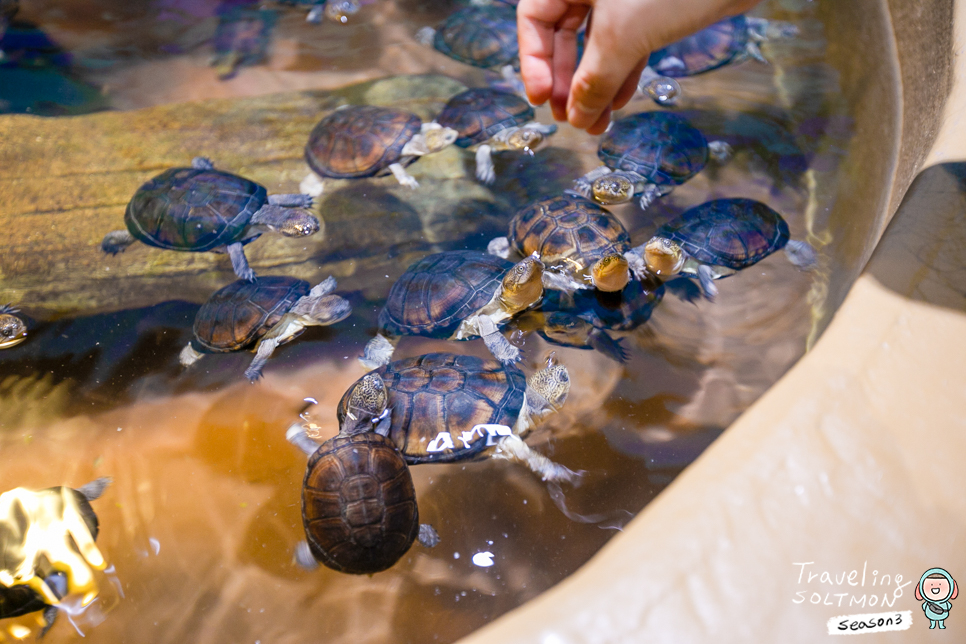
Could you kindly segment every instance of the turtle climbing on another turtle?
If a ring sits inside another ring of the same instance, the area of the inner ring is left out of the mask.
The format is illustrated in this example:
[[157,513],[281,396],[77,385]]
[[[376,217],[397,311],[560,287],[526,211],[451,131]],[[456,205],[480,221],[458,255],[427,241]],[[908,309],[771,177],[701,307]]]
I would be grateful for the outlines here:
[[19,344],[26,340],[28,332],[27,324],[22,318],[18,316],[19,310],[8,304],[6,305],[0,305],[0,349],[10,348]]
[[227,352],[239,350],[256,342],[255,357],[244,374],[252,382],[260,378],[264,365],[277,347],[294,339],[308,326],[325,326],[334,324],[346,318],[352,311],[348,301],[333,293],[337,285],[335,279],[331,276],[311,289],[308,282],[295,278],[280,276],[264,276],[253,282],[238,280],[216,291],[201,307],[196,315],[193,327],[195,338],[185,346],[180,355],[180,363],[187,368],[205,355],[191,346],[196,342],[204,352]]
[[635,270],[624,255],[631,249],[630,236],[619,220],[606,209],[579,195],[566,193],[537,200],[518,211],[510,221],[508,236],[495,238],[488,244],[488,253],[507,259],[512,254],[523,256],[534,254],[542,259],[549,268],[545,283],[553,283],[553,288],[570,292],[591,287],[610,292],[622,290],[631,278],[630,271]]
[[723,141],[707,141],[703,134],[689,123],[684,117],[668,112],[643,112],[615,121],[601,139],[598,149],[598,157],[605,163],[574,182],[574,190],[585,197],[606,205],[628,202],[638,194],[640,207],[645,210],[656,198],[667,195],[676,186],[684,183],[704,168],[710,157],[721,163],[731,157],[731,148]]
[[337,571],[353,574],[370,574],[388,569],[402,557],[417,539],[424,547],[435,547],[440,539],[430,524],[420,524],[414,485],[407,464],[392,441],[373,430],[386,425],[391,411],[387,406],[387,393],[381,379],[366,375],[347,392],[349,412],[340,424],[340,434],[320,445],[309,438],[304,427],[298,424],[291,426],[285,437],[309,456],[302,487],[302,519],[307,539],[296,546],[296,561],[304,568],[313,569],[318,561]]
[[361,362],[370,370],[389,363],[399,338],[406,335],[462,340],[481,337],[493,356],[505,363],[520,360],[520,351],[500,333],[499,328],[515,315],[537,304],[543,295],[544,266],[540,260],[528,256],[516,264],[481,251],[448,251],[427,256],[411,265],[390,289],[386,303],[379,316],[379,333],[366,345]]
[[755,264],[771,254],[784,248],[788,259],[796,266],[806,271],[817,265],[817,253],[811,245],[804,241],[791,240],[788,225],[781,215],[765,204],[751,199],[717,199],[693,207],[662,226],[647,243],[632,250],[630,254],[639,271],[643,268],[660,279],[666,280],[681,273],[698,277],[702,292],[707,299],[713,300],[718,293],[714,281]]
[[[364,378],[380,377],[387,394],[392,417],[374,430],[389,437],[409,464],[454,462],[491,456],[524,463],[545,480],[573,482],[578,474],[530,449],[522,439],[542,418],[558,410],[565,402],[571,386],[567,367],[554,363],[528,377],[514,365],[474,357],[444,353],[435,353],[392,362],[368,374]],[[339,423],[350,417],[352,393],[363,379],[343,396],[338,408]],[[380,387],[376,381],[371,386]]]
[[317,196],[322,193],[322,185],[316,176],[345,179],[371,177],[392,174],[400,184],[415,189],[419,184],[404,168],[421,156],[439,151],[456,141],[458,133],[437,123],[424,123],[414,114],[390,108],[366,105],[350,105],[335,110],[320,121],[312,130],[305,148],[305,160],[313,172],[302,182],[302,188]]
[[439,124],[456,130],[458,134],[455,145],[476,152],[476,177],[485,184],[492,184],[496,177],[492,156],[492,151],[511,150],[523,150],[530,153],[547,137],[556,132],[557,125],[544,125],[533,120],[535,115],[533,107],[526,101],[515,94],[488,88],[478,88],[465,91],[451,98],[436,119]]
[[111,231],[103,239],[101,247],[104,252],[115,255],[137,241],[162,249],[192,252],[227,252],[237,277],[250,281],[256,278],[244,254],[243,246],[267,231],[277,232],[288,237],[303,237],[319,232],[320,221],[304,209],[312,207],[313,197],[303,194],[268,195],[264,186],[234,174],[214,169],[210,160],[196,156],[189,168],[172,168],[151,179],[137,190],[127,206],[124,218],[127,229]]

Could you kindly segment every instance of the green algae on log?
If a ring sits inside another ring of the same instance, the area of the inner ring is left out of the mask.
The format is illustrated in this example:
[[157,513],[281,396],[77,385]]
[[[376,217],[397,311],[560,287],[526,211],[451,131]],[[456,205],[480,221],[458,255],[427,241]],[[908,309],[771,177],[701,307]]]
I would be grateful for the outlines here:
[[[164,251],[138,244],[111,258],[99,249],[104,233],[123,227],[124,206],[144,181],[170,167],[188,165],[195,155],[209,156],[220,169],[243,175],[266,186],[270,193],[298,192],[299,183],[309,172],[302,153],[311,127],[327,113],[343,104],[392,105],[431,120],[450,97],[467,87],[442,75],[390,77],[329,91],[309,91],[239,99],[222,99],[57,119],[15,115],[0,117],[0,217],[5,233],[0,241],[0,299],[43,314],[107,311],[149,305],[172,298],[203,302],[213,291],[234,279],[228,255]],[[312,281],[333,273],[343,288],[374,289],[370,296],[381,296],[382,286],[352,277],[362,268],[394,276],[415,254],[457,245],[469,235],[498,230],[512,205],[477,183],[459,151],[453,148],[416,162],[410,172],[425,184],[416,191],[399,185],[392,176],[358,181],[325,180],[325,190],[314,209],[323,221],[322,232],[301,240],[266,234],[245,249],[256,273],[289,275]]]

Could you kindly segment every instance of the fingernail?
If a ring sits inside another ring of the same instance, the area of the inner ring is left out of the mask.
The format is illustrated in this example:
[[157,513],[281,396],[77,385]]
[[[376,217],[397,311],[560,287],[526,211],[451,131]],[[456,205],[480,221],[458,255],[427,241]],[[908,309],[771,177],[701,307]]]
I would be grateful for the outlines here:
[[575,101],[570,107],[568,111],[568,121],[574,126],[580,128],[585,128],[593,125],[596,120],[596,113],[583,105],[579,101]]

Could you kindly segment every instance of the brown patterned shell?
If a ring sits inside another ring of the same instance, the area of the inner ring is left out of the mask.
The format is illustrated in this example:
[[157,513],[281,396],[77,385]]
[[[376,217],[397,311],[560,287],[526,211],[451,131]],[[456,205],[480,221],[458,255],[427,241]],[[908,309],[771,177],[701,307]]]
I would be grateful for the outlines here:
[[631,248],[630,237],[625,228],[613,214],[591,201],[576,195],[565,194],[541,199],[523,208],[511,219],[508,239],[511,248],[522,256],[527,256],[536,251],[546,264],[564,263],[576,272],[582,272],[604,256],[624,253]]
[[320,121],[313,129],[305,149],[306,162],[315,172],[324,177],[341,178],[359,178],[385,174],[390,165],[400,161],[402,150],[408,141],[421,130],[421,120],[416,115],[402,111],[378,106],[350,106],[333,112]]
[[[512,365],[504,365],[497,361],[445,353],[435,353],[393,362],[374,371],[383,378],[389,393],[389,406],[392,410],[392,421],[389,437],[402,453],[407,463],[451,462],[469,459],[480,455],[489,447],[487,435],[459,438],[479,424],[499,424],[513,428],[523,407],[526,379],[522,371]],[[340,425],[345,417],[349,395],[353,385],[341,399],[337,412]]]
[[216,291],[200,308],[195,319],[193,329],[197,340],[205,349],[215,352],[229,352],[245,347],[262,337],[270,329],[289,311],[300,298],[309,294],[310,286],[306,281],[284,276],[264,276],[253,282],[238,280]]
[[323,444],[309,459],[302,490],[302,518],[310,550],[316,559],[330,568],[352,574],[369,574],[388,569],[407,552],[418,535],[419,525],[414,485],[408,468],[399,452],[389,439],[371,432],[332,439]]

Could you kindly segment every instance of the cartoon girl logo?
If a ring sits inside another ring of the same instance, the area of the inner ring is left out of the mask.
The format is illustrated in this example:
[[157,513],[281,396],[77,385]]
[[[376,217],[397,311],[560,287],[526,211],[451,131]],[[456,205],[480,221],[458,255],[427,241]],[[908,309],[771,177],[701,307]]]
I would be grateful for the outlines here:
[[958,596],[958,586],[952,576],[945,570],[941,568],[932,568],[923,573],[915,593],[916,599],[923,601],[922,606],[926,618],[930,620],[930,629],[940,628],[945,629],[944,621],[948,618],[952,600]]

